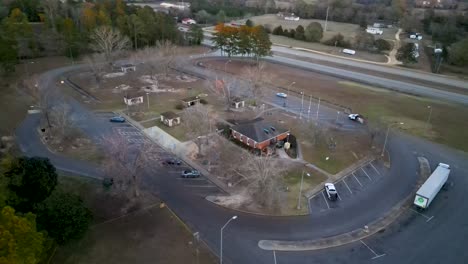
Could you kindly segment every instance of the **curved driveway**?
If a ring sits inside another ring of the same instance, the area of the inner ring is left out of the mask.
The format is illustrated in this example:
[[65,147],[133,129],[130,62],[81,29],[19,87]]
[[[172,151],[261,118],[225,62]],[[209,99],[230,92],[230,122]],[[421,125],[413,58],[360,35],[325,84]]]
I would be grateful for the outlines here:
[[[375,214],[386,211],[403,197],[410,192],[416,180],[417,164],[415,155],[425,155],[438,149],[431,144],[402,136],[392,137],[388,144],[393,163],[389,177],[384,178],[383,182],[370,192],[368,197],[363,197],[357,200],[345,210],[335,210],[320,216],[276,217],[266,217],[247,214],[239,214],[239,219],[234,222],[224,231],[224,253],[226,263],[273,263],[273,253],[258,249],[257,242],[262,239],[310,239],[330,236],[356,229],[375,219]],[[219,243],[219,228],[235,213],[230,210],[219,207],[198,196],[183,190],[181,183],[171,180],[175,175],[168,175],[163,167],[155,166],[147,169],[147,175],[144,179],[144,187],[161,197],[193,230],[200,232],[202,238],[213,250],[217,251]],[[362,246],[350,253],[349,248],[354,246],[345,247],[317,252],[278,253],[278,263],[308,263],[326,259],[325,263],[363,263],[363,257]],[[109,124],[100,121],[87,109],[79,104],[76,100],[70,98],[69,103],[73,111],[72,117],[78,126],[92,138],[98,141],[100,137],[112,135]],[[40,83],[41,87],[48,89],[59,89],[56,85],[56,79],[68,71],[82,67],[83,66],[72,66],[51,71],[41,76]],[[20,126],[17,133],[21,141],[29,134],[31,140],[36,142],[19,142],[25,151],[30,152],[39,147],[37,143],[37,133],[26,126]],[[52,159],[55,165],[65,168],[81,163],[69,160]],[[432,234],[428,233],[424,238],[425,243],[433,247],[445,245],[451,241],[444,240],[441,245],[437,239],[426,239]],[[387,241],[398,241],[406,231],[404,229],[401,234],[397,231],[393,232]],[[464,183],[455,189],[460,197],[464,194],[463,187],[468,187],[468,182],[465,177]],[[440,156],[436,156],[432,161],[437,162],[441,161],[454,164],[450,158],[440,160]],[[453,226],[461,223],[460,218],[447,218]],[[443,149],[438,155],[452,155],[449,150]],[[442,203],[446,200],[439,199],[432,208],[440,208],[436,203]],[[414,227],[416,234],[423,234],[419,227]],[[359,256],[359,260],[348,256],[355,253]],[[445,228],[444,231],[455,233],[453,229]],[[404,263],[393,259],[393,263]],[[36,152],[41,155],[48,154],[43,152]],[[463,181],[461,176],[453,176]],[[458,175],[456,167],[453,174]],[[416,220],[407,224],[411,226]],[[335,253],[331,258],[329,252]],[[461,161],[458,166],[464,166]],[[420,249],[417,254],[423,254]],[[460,239],[453,240],[458,243]],[[389,257],[381,259],[392,259]]]

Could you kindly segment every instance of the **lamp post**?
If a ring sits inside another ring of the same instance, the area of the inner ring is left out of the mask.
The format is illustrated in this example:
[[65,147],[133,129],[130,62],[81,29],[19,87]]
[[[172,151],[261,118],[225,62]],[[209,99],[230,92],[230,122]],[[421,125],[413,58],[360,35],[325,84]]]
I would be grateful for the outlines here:
[[227,68],[226,68],[228,63],[232,62],[230,61],[232,60],[228,60],[224,65],[224,71],[227,72]]
[[286,96],[284,105],[286,108],[287,104],[287,98],[289,97],[289,93],[290,89],[296,82],[295,83],[294,81],[290,83],[287,88],[287,96]]
[[[303,183],[305,171],[303,169],[302,174],[300,188],[299,194],[298,201],[297,209],[300,210],[301,208],[301,198]],[[305,174],[309,177],[312,176],[308,173]]]
[[302,119],[303,104],[304,102],[304,92],[301,92],[302,97],[301,98],[301,106],[300,115],[300,119]]
[[427,134],[427,130],[428,130],[431,117],[433,108],[429,105],[429,106],[426,107],[429,109],[429,113],[428,118],[426,122],[425,129],[425,130]]
[[399,123],[393,123],[389,125],[388,126],[386,133],[385,140],[384,139],[384,144],[381,155],[382,157],[384,156],[384,152],[386,147],[387,140],[390,128],[394,125],[398,124],[403,125],[405,124],[402,122]]
[[224,263],[223,262],[223,231],[226,226],[233,220],[237,219],[237,217],[236,215],[232,217],[225,223],[225,225],[221,228],[220,233],[220,264]]
[[149,96],[149,93],[147,91],[146,96],[147,94],[147,98],[148,112],[150,108]]

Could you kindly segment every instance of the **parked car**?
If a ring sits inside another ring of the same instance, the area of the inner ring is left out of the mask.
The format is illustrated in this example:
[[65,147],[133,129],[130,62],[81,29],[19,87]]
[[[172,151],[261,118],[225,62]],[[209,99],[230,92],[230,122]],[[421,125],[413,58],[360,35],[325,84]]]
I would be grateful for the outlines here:
[[327,194],[329,200],[333,201],[337,200],[338,196],[338,194],[334,185],[335,184],[329,183],[325,183],[325,190]]
[[276,93],[276,96],[279,97],[283,98],[287,98],[287,94],[283,93]]
[[196,170],[186,170],[182,172],[181,177],[184,178],[196,178],[200,177],[200,173]]
[[172,158],[170,158],[163,161],[164,166],[165,165],[181,165],[182,162],[178,159]]
[[125,122],[125,118],[121,116],[117,116],[110,118],[110,122],[120,123],[124,123]]
[[359,114],[351,114],[347,116],[349,117],[348,118],[351,120],[356,121],[362,124],[364,123],[364,118]]

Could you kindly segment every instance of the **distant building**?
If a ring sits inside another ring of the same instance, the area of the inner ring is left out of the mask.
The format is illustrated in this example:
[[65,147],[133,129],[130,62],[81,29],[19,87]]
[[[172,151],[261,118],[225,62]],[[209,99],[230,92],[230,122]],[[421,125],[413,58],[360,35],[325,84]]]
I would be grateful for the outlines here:
[[142,93],[128,93],[128,94],[124,96],[124,103],[129,106],[140,104],[142,104],[144,101],[144,97]]
[[190,9],[190,3],[183,2],[179,2],[172,4],[174,3],[168,3],[164,2],[159,5],[162,7],[168,9],[172,8],[175,9],[183,10]]
[[187,25],[194,25],[198,23],[193,19],[189,18],[185,18],[183,19],[182,20],[182,24]]
[[180,116],[171,111],[169,111],[161,114],[160,120],[166,125],[170,127],[177,125],[179,125],[181,122]]
[[285,19],[283,20],[294,21],[298,21],[301,19],[293,13],[290,13],[280,12],[276,15],[279,17]]
[[194,97],[190,97],[182,99],[182,101],[184,105],[184,107],[189,107],[194,105],[200,103],[200,98],[197,96],[192,96]]

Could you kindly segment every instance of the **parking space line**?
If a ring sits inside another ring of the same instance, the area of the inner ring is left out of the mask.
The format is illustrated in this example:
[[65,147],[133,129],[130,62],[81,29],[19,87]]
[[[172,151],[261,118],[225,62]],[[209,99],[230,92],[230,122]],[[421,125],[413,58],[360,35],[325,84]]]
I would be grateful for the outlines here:
[[371,182],[372,180],[370,176],[369,176],[367,172],[362,168],[364,167],[361,167],[361,169],[369,179]]
[[330,207],[327,201],[324,193],[326,191],[323,191],[321,192],[324,199],[327,205],[328,209],[330,209]]
[[350,193],[351,194],[353,194],[347,183],[346,182],[344,177],[343,180],[342,180],[346,186]]
[[179,180],[183,180],[198,181],[206,181],[206,179],[200,178],[176,178]]
[[372,163],[371,161],[370,163],[369,163],[376,172],[380,175],[382,174],[375,168],[375,167]]
[[341,199],[342,201],[341,197],[337,191],[337,196],[341,202]]
[[359,240],[362,244],[366,246],[375,256],[372,258],[370,259],[376,259],[384,256],[387,254],[383,254],[379,255],[373,250],[365,243],[361,240]]
[[355,179],[361,187],[363,186],[357,178],[354,173],[354,171],[352,174]]
[[411,208],[409,209],[414,212],[419,215],[420,215],[425,218],[426,218],[426,222],[432,221],[431,220],[435,217],[433,216],[430,217],[415,210]]
[[185,187],[198,188],[217,188],[217,186],[211,185],[184,185]]

